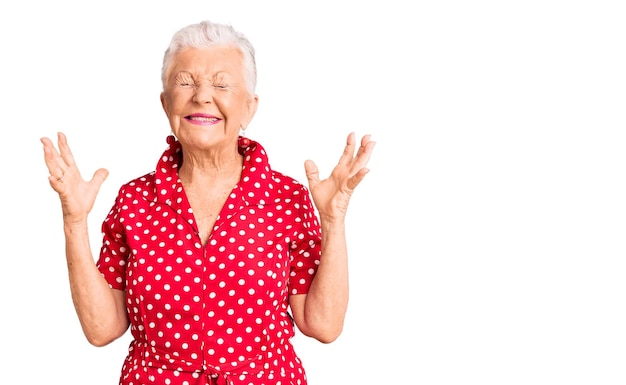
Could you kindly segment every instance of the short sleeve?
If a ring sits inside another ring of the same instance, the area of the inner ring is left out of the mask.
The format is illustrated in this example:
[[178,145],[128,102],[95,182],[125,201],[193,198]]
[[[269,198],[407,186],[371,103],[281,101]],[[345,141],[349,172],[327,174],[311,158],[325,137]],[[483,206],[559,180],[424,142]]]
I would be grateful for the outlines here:
[[303,186],[294,193],[294,210],[297,214],[296,221],[298,225],[290,246],[290,266],[289,289],[289,294],[303,294],[307,293],[319,265],[321,256],[321,230],[320,223],[316,214],[315,209],[308,190]]
[[122,200],[122,190],[121,189],[115,203],[102,224],[101,229],[103,238],[99,256],[97,263],[97,267],[111,288],[115,289],[124,290],[125,286],[126,265],[129,253],[129,248],[126,243],[126,239],[124,229],[121,218],[121,213],[119,208]]

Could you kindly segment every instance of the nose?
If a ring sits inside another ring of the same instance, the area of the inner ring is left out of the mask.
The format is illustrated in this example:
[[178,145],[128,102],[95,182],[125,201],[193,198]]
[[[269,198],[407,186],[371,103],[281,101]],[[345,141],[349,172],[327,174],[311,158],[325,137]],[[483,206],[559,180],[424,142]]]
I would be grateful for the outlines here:
[[193,100],[197,103],[203,104],[210,103],[212,100],[213,87],[208,84],[197,84],[195,87],[195,91]]

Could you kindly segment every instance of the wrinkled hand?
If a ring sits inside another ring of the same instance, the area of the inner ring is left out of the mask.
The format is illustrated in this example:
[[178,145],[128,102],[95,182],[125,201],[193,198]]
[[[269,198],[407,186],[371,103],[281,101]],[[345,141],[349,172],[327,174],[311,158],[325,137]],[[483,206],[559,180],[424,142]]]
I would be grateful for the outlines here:
[[366,167],[376,142],[370,140],[370,134],[362,137],[360,146],[355,157],[354,152],[356,144],[354,133],[350,133],[347,138],[347,143],[343,153],[328,179],[320,180],[319,171],[315,163],[309,159],[305,163],[305,170],[309,185],[309,189],[320,216],[324,220],[343,220],[346,214],[350,198],[355,189],[369,171]]
[[44,148],[44,156],[45,162],[50,174],[48,179],[51,186],[59,195],[61,201],[64,220],[67,223],[78,223],[86,221],[88,214],[93,207],[97,194],[103,182],[108,176],[108,171],[102,168],[97,170],[90,181],[85,181],[81,176],[76,164],[65,135],[62,133],[58,133],[58,152],[50,138],[40,138]]

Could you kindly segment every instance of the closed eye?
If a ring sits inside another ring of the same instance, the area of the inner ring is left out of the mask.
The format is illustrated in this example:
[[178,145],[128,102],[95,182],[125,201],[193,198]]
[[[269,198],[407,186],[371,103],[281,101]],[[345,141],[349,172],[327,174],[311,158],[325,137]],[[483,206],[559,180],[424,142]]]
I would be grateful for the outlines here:
[[193,78],[190,73],[184,71],[177,74],[174,80],[174,84],[178,87],[183,88],[191,88],[195,87],[195,82]]

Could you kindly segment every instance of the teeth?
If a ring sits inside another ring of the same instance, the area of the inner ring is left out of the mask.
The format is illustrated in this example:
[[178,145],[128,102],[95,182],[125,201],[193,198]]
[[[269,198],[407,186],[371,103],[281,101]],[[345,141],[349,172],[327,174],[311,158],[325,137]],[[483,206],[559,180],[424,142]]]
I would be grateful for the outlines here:
[[208,122],[217,121],[217,118],[199,117],[191,117],[191,120],[199,121],[203,121]]

